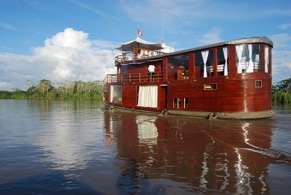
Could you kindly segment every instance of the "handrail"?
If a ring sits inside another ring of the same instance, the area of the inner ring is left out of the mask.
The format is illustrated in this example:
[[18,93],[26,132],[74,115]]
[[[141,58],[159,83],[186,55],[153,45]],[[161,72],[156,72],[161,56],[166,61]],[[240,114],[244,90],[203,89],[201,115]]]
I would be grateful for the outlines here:
[[122,82],[156,82],[163,81],[163,72],[159,71],[160,72],[155,72],[154,75],[153,74],[151,79],[150,76],[148,73],[134,73],[123,75],[122,76]]
[[135,48],[132,52],[120,54],[120,55],[115,56],[115,63],[122,63],[127,61],[131,61],[148,57],[161,55],[166,53],[158,50],[153,50],[141,48]]
[[107,74],[107,75],[104,80],[104,83],[124,82],[126,83],[137,82],[156,82],[163,81],[163,72],[162,71],[156,72],[155,71],[154,76],[153,74],[151,79],[150,76],[148,73],[135,73],[119,75],[117,74]]
[[139,59],[147,57],[161,55],[161,54],[165,54],[165,53],[158,50],[153,50],[142,48],[135,48],[134,51],[134,57],[135,59]]
[[117,82],[117,74],[107,74],[103,82],[106,83]]

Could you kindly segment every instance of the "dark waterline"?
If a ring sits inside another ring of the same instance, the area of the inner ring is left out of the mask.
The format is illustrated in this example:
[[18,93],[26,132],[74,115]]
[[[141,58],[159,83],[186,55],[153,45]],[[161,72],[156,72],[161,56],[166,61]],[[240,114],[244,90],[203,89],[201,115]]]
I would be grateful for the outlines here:
[[131,113],[105,112],[101,109],[103,103],[93,102],[53,101],[0,100],[0,194],[196,194],[287,194],[290,188],[291,180],[291,144],[290,140],[291,122],[291,106],[273,106],[277,116],[271,119],[255,120],[210,120],[168,116],[155,116]]

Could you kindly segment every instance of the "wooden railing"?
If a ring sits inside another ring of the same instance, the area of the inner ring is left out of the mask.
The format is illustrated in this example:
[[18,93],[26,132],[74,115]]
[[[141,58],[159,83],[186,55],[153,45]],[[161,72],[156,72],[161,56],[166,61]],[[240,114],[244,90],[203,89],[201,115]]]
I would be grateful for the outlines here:
[[163,81],[163,72],[155,72],[153,76],[152,74],[152,78],[148,73],[134,73],[121,75],[113,74],[109,74],[105,77],[104,82],[110,83],[113,82],[124,82],[128,83],[135,82],[156,82]]
[[117,82],[117,74],[107,74],[104,80],[104,84],[113,82]]
[[164,52],[159,51],[155,50],[151,50],[140,48],[136,48],[131,52],[122,54],[115,56],[115,63],[122,63],[128,61],[132,61],[148,57],[160,55],[165,54]]
[[130,74],[122,75],[122,82],[156,82],[163,81],[163,76],[162,72],[155,72],[153,76],[152,74],[152,79],[148,73],[134,73]]

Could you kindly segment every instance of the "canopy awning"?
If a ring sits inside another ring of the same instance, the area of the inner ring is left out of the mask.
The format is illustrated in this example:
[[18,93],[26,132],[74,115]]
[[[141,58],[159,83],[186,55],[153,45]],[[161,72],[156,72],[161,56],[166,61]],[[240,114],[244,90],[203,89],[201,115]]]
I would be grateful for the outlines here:
[[135,49],[139,48],[149,50],[159,50],[163,49],[163,47],[161,43],[153,43],[143,40],[138,37],[136,39],[122,44],[120,47],[116,48],[117,49],[123,51],[135,51]]

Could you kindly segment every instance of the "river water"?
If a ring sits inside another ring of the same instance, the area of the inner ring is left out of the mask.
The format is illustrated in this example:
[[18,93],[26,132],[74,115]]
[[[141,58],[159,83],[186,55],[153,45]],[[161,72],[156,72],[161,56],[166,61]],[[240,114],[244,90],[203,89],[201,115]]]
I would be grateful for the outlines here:
[[102,103],[94,102],[7,100],[0,100],[0,194],[286,194],[290,191],[291,179],[291,106],[273,106],[274,110],[277,114],[276,118],[257,120],[211,120],[169,116],[157,116],[131,113],[109,112],[102,110]]

